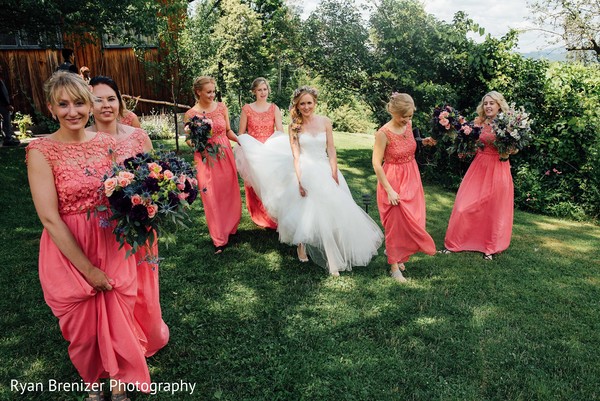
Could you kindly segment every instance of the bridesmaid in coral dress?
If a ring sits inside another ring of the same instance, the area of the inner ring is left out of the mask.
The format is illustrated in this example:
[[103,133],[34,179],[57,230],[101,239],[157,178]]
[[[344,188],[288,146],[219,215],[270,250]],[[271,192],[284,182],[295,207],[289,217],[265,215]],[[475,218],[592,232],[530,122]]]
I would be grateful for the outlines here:
[[[393,93],[386,107],[392,119],[376,132],[372,163],[378,180],[377,193],[377,203],[385,234],[386,253],[392,278],[400,282],[406,281],[402,273],[405,269],[404,265],[414,253],[421,252],[431,255],[435,254],[435,243],[426,230],[426,214],[424,193],[418,166],[415,159],[416,143],[412,131],[412,118],[415,108],[413,99],[406,93]],[[426,138],[421,142],[427,146],[436,144],[432,138]]]
[[483,125],[480,137],[484,147],[478,151],[465,176],[458,190],[445,238],[443,253],[463,251],[473,251],[482,252],[485,260],[492,260],[494,255],[508,248],[511,240],[514,208],[514,190],[509,161],[500,161],[499,153],[493,144],[495,136],[490,123],[500,111],[507,112],[509,107],[502,94],[492,91],[485,95],[478,106],[476,123]]
[[123,99],[121,102],[121,106],[122,110],[118,119],[118,123],[136,128],[141,128],[141,124],[137,115],[132,111],[126,109],[124,103]]
[[[254,103],[243,105],[240,117],[239,135],[246,132],[263,144],[275,131],[283,131],[282,122],[282,118],[280,110],[275,104],[266,102],[270,92],[270,86],[268,82],[265,78],[259,77],[254,80],[252,84],[251,89],[257,99]],[[277,223],[270,217],[265,209],[263,204],[251,185],[245,182],[244,186],[246,195],[246,206],[254,223],[261,227],[273,229],[277,229]]]
[[127,400],[123,383],[138,383],[144,386],[150,386],[150,379],[143,348],[139,341],[134,316],[137,288],[135,259],[126,257],[126,248],[120,249],[108,222],[109,215],[105,212],[94,213],[97,207],[107,203],[98,195],[103,176],[110,171],[112,160],[110,150],[115,148],[116,142],[111,136],[103,133],[86,131],[85,126],[92,108],[93,96],[85,82],[76,74],[61,71],[54,74],[44,85],[49,110],[60,122],[59,130],[45,138],[33,140],[27,148],[27,164],[30,187],[36,210],[44,227],[40,242],[39,273],[45,300],[58,320],[63,336],[69,343],[69,356],[85,383],[97,383],[87,400],[98,401],[104,399],[98,380],[109,377],[121,382],[112,388],[112,400],[119,401]]
[[[134,255],[136,261],[138,276],[137,275],[138,286],[136,303],[133,314],[140,329],[140,341],[146,350],[145,355],[149,357],[165,346],[169,339],[169,330],[162,318],[159,289],[158,256],[158,244],[156,240],[153,244],[139,249]],[[93,109],[95,124],[89,130],[98,131],[110,134],[117,142],[114,154],[118,163],[123,163],[125,159],[132,157],[140,153],[148,152],[153,149],[152,143],[146,132],[139,128],[124,125],[118,122],[117,117],[124,111],[121,95],[117,85],[113,79],[103,76],[96,76],[91,79],[90,83],[93,93],[96,98]]]
[[[197,102],[192,108],[185,113],[184,119],[187,123],[194,116],[202,117],[203,115],[212,120],[212,136],[208,141],[221,145],[224,155],[215,160],[202,161],[203,155],[195,151],[194,158],[196,162],[198,184],[205,212],[209,233],[215,247],[215,254],[221,254],[229,241],[229,236],[236,233],[241,217],[241,198],[236,166],[231,146],[230,139],[237,142],[237,135],[231,130],[227,108],[224,103],[214,101],[216,84],[212,77],[202,76],[194,80],[193,89]],[[189,139],[187,144],[191,146]]]

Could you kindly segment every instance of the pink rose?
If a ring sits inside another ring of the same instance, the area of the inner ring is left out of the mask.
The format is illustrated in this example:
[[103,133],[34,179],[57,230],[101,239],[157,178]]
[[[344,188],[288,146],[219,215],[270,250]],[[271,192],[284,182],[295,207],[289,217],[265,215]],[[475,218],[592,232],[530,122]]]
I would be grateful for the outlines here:
[[117,184],[117,180],[115,177],[111,177],[104,182],[104,187],[106,196],[109,197],[111,196],[116,188]]
[[188,193],[182,192],[178,194],[178,198],[181,200],[186,200],[189,195]]
[[550,174],[550,170],[547,170],[545,173],[546,176],[549,176]]
[[465,135],[469,135],[472,131],[471,127],[467,125],[463,127],[463,131]]
[[442,126],[446,127],[449,126],[449,120],[445,118],[440,118],[439,122]]
[[156,204],[152,204],[147,206],[147,210],[148,216],[149,218],[153,218],[156,214],[158,211],[158,207]]
[[179,183],[175,185],[177,186],[176,187],[181,191],[183,191],[185,188],[185,184]]
[[133,205],[138,205],[142,204],[142,199],[140,195],[136,194],[131,197],[131,201]]
[[160,179],[160,174],[158,172],[152,171],[151,171],[149,175],[150,178]]
[[165,170],[163,173],[164,178],[168,180],[169,180],[173,179],[174,175],[170,170]]
[[117,181],[120,187],[125,187],[131,183],[135,177],[135,175],[131,173],[126,171],[123,171],[118,174]]
[[162,171],[162,167],[156,163],[153,162],[148,164],[148,169],[152,172],[160,173]]
[[440,120],[443,119],[444,119],[449,116],[449,112],[448,111],[444,111],[442,112],[441,112],[439,116]]

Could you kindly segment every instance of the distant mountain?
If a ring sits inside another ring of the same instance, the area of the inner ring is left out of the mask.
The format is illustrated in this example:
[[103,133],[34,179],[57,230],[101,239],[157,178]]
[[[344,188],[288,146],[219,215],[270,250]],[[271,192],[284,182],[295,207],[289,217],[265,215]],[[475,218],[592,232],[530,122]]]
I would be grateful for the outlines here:
[[551,61],[566,61],[567,52],[564,48],[560,47],[555,48],[551,48],[530,52],[519,52],[523,57],[535,59],[545,59]]

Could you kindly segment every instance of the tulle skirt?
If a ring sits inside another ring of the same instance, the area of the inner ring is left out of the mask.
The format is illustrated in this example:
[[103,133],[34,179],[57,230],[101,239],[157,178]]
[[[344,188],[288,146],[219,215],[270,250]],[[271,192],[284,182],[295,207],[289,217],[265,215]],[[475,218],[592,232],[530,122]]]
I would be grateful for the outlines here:
[[351,270],[352,266],[366,266],[377,252],[383,240],[383,235],[377,224],[354,202],[347,184],[342,174],[338,172],[339,186],[333,178],[327,156],[312,155],[308,152],[300,154],[300,166],[303,186],[306,191],[305,198],[300,195],[298,183],[294,169],[288,134],[277,132],[263,144],[248,135],[240,135],[239,140],[241,145],[235,151],[238,170],[248,183],[249,181],[262,200],[269,214],[277,221],[280,241],[289,244],[305,244],[309,255],[314,262],[331,272]]

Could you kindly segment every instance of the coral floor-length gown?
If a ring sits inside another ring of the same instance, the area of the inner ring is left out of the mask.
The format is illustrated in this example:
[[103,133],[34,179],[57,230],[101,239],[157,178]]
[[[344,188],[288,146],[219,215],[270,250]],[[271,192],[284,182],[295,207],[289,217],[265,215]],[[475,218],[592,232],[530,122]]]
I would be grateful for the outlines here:
[[128,383],[140,383],[151,384],[143,348],[140,344],[134,317],[134,308],[137,292],[137,274],[134,258],[126,258],[126,248],[120,249],[108,221],[108,214],[104,212],[93,213],[101,203],[98,190],[103,177],[110,169],[112,161],[108,151],[115,148],[116,142],[107,134],[97,133],[92,140],[82,143],[64,143],[48,138],[42,138],[31,142],[27,148],[28,155],[34,149],[40,151],[51,166],[58,198],[58,204],[60,216],[91,263],[114,280],[113,290],[98,292],[89,285],[77,268],[64,256],[44,228],[40,241],[39,274],[45,300],[57,318],[64,338],[70,343],[68,348],[70,359],[85,382],[93,383],[102,378],[110,377]]
[[[215,110],[204,115],[212,121],[212,137],[208,140],[212,143],[221,145],[224,155],[219,157],[218,160],[212,159],[208,156],[206,162],[202,162],[202,156],[199,152],[195,152],[194,157],[196,163],[198,186],[203,204],[210,236],[215,246],[225,246],[228,242],[229,236],[236,233],[241,219],[241,198],[236,165],[230,142],[226,135],[226,123],[225,118],[227,109],[223,103],[218,103]],[[190,108],[185,114],[186,121],[195,116],[202,117],[202,114]]]
[[412,132],[411,125],[409,122],[403,134],[396,134],[385,128],[380,129],[386,136],[388,142],[385,150],[383,167],[387,180],[400,197],[397,205],[390,205],[387,194],[380,182],[377,187],[377,202],[381,220],[384,227],[386,251],[389,264],[408,262],[411,255],[421,252],[431,255],[435,254],[436,248],[433,240],[426,230],[426,213],[424,193],[418,166],[415,159],[416,144]]
[[513,222],[514,206],[514,190],[509,161],[499,161],[499,153],[493,145],[495,135],[490,125],[484,125],[480,138],[484,145],[483,150],[478,150],[476,156],[464,177],[457,194],[445,238],[444,244],[447,249],[454,252],[463,251],[477,251],[486,254],[495,254],[508,248],[511,239]]
[[[158,250],[158,242],[156,237],[154,244],[141,247],[134,255],[136,261],[138,286],[136,302],[134,313],[135,319],[139,327],[140,341],[145,350],[145,355],[149,358],[168,343],[170,334],[168,327],[162,318],[162,312],[160,302],[159,279]],[[118,142],[115,152],[117,162],[122,163],[126,159],[143,152],[145,142],[148,141],[147,133],[141,129],[135,129],[129,136]]]
[[[266,112],[257,112],[248,104],[241,109],[246,113],[247,119],[247,128],[248,134],[263,143],[274,133],[275,115],[275,106],[273,103]],[[251,185],[245,182],[244,184],[246,196],[246,205],[249,213],[254,223],[261,227],[273,229],[277,229],[277,224],[267,212],[261,200],[256,193]]]

